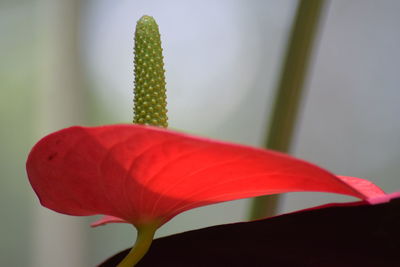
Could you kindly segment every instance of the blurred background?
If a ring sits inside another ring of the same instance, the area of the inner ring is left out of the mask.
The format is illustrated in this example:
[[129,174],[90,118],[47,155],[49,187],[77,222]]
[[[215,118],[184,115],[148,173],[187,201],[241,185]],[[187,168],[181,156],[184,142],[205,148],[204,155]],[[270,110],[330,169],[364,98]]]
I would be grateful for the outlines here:
[[[115,253],[132,245],[136,234],[130,225],[110,225],[92,229],[88,224],[96,219],[61,215],[41,207],[28,182],[25,171],[25,161],[31,147],[45,134],[72,125],[95,125],[132,122],[133,79],[133,39],[135,23],[144,14],[153,15],[159,24],[163,43],[167,80],[170,127],[178,130],[219,139],[260,147],[265,137],[276,84],[297,2],[293,0],[240,0],[198,1],[124,0],[116,1],[94,0],[0,0],[0,167],[0,266],[59,266],[93,266]],[[400,2],[395,0],[332,0],[327,4],[314,51],[293,148],[293,155],[313,162],[337,174],[368,178],[389,193],[400,189],[399,169],[400,155],[400,75],[399,71],[400,23]],[[211,225],[247,220],[249,200],[240,200],[189,211],[178,216],[158,231],[158,237]],[[280,204],[280,213],[331,202],[355,200],[335,195],[312,193],[285,194]]]

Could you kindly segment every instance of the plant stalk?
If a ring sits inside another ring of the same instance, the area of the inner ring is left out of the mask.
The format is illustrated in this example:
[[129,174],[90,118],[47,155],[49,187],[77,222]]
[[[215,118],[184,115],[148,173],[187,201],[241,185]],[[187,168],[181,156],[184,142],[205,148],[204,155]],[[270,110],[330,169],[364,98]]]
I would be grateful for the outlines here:
[[134,245],[130,251],[127,255],[116,267],[131,267],[136,265],[143,257],[149,249],[153,240],[155,232],[160,224],[150,224],[148,225],[144,225],[136,228],[138,232],[136,241]]
[[[321,21],[321,15],[325,4],[325,0],[300,0],[298,5],[289,40],[284,63],[281,70],[280,79],[276,89],[275,102],[269,127],[269,132],[265,144],[266,148],[286,153],[290,151],[290,148],[299,113],[299,108],[304,90],[304,82],[307,76],[315,38]],[[258,219],[273,216],[276,212],[279,202],[278,195],[272,195],[254,198],[250,213],[250,220]]]

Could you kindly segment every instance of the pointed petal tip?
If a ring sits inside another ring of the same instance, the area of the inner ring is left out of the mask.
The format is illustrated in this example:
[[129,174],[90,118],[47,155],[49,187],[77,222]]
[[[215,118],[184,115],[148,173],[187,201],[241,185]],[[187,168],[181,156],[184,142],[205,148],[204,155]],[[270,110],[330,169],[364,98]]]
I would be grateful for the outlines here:
[[128,223],[128,224],[130,223],[120,218],[112,216],[104,215],[103,217],[90,224],[91,227],[96,227],[104,225],[111,223]]

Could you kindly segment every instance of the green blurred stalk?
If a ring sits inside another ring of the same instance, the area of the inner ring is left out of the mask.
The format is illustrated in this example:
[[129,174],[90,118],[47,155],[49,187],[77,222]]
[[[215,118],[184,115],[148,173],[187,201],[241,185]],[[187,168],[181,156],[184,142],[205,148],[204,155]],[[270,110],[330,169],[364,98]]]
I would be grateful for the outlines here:
[[[268,136],[265,145],[266,148],[283,152],[289,152],[298,116],[298,112],[303,93],[304,82],[307,76],[314,40],[321,20],[321,16],[325,1],[323,0],[300,0],[296,12],[296,17],[293,23],[285,58],[279,82],[276,91],[276,97],[271,119]],[[254,198],[250,212],[250,219],[257,219],[273,216],[276,212],[279,200],[278,195],[271,195]]]
[[[84,85],[85,80],[82,72],[80,38],[79,31],[82,26],[82,19],[81,14],[83,3],[79,0],[39,0],[34,2],[38,6],[37,23],[36,27],[38,44],[25,44],[34,45],[38,48],[37,55],[37,65],[35,72],[38,76],[33,101],[36,108],[31,116],[34,117],[35,136],[32,142],[47,134],[68,126],[86,124],[88,116],[88,105],[87,92]],[[36,204],[32,210],[33,222],[29,223],[32,235],[30,239],[31,258],[29,263],[30,267],[55,266],[88,266],[87,258],[89,246],[87,242],[87,231],[85,227],[71,218],[49,212]],[[23,266],[14,264],[11,266]],[[26,255],[20,254],[21,257]]]

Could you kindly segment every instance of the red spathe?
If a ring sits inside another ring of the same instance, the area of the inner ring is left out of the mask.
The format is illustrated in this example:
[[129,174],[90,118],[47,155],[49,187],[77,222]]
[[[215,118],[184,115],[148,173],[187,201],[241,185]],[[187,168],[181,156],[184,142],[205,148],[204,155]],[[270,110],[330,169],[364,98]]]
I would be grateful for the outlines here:
[[135,225],[158,221],[161,225],[183,211],[197,207],[237,199],[279,193],[298,191],[317,191],[344,194],[363,199],[380,196],[385,193],[370,182],[358,178],[338,177],[312,164],[281,153],[191,136],[160,128],[137,125],[112,125],[96,127],[73,127],[64,129],[46,136],[36,144],[30,153],[27,162],[27,171],[29,179],[43,206],[58,212],[77,216],[101,214],[108,215],[100,224],[111,222],[120,222],[119,218]]

